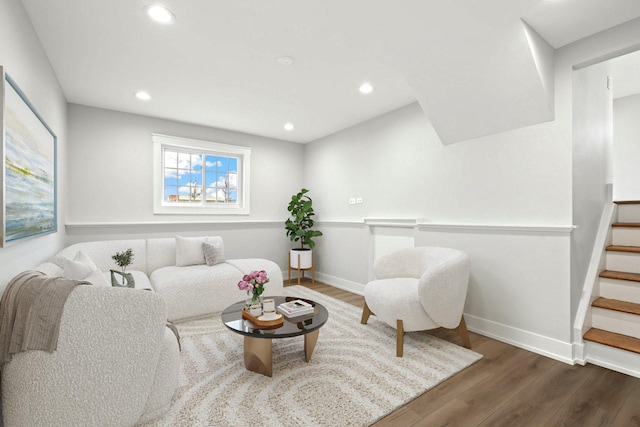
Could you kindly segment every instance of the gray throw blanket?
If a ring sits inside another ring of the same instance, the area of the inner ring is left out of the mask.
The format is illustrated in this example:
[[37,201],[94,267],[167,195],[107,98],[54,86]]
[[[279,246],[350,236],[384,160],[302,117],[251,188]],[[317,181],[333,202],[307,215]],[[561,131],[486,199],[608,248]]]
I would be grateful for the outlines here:
[[41,350],[52,352],[56,350],[61,319],[64,305],[70,293],[76,286],[91,283],[84,281],[73,280],[57,277],[51,277],[36,271],[26,271],[13,278],[6,288],[0,301],[0,348],[2,352],[2,363],[8,362],[13,354],[28,350]]

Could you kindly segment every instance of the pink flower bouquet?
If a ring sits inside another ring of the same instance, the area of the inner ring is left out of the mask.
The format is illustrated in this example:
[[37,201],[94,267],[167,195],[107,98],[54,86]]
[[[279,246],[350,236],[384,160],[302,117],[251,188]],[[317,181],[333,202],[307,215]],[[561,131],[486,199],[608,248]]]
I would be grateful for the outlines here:
[[240,290],[247,290],[247,295],[252,294],[252,303],[259,303],[260,297],[264,291],[264,285],[270,281],[265,270],[261,270],[259,271],[252,271],[248,274],[244,275],[241,281],[239,281],[237,285]]

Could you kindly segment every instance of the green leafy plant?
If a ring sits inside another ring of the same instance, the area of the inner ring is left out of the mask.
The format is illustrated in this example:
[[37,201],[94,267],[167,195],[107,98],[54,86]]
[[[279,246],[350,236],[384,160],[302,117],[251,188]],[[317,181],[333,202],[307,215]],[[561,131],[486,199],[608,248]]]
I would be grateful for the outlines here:
[[132,263],[134,255],[132,249],[130,248],[125,251],[121,252],[115,252],[117,253],[111,257],[122,270],[123,276],[125,273],[126,267]]
[[291,218],[287,219],[285,223],[286,232],[291,241],[295,242],[300,241],[300,250],[307,246],[312,249],[316,246],[313,238],[322,236],[322,232],[313,229],[314,223],[313,216],[315,215],[312,204],[312,199],[305,194],[310,191],[304,188],[299,192],[292,196],[291,200],[288,206],[288,210],[291,214]]

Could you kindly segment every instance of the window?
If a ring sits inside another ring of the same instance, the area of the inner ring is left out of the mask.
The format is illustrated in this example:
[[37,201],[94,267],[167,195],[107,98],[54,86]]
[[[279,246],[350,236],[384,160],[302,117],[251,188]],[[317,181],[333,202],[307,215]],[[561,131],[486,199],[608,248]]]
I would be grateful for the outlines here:
[[152,139],[154,146],[154,213],[159,214],[249,214],[249,174],[250,148],[154,134]]

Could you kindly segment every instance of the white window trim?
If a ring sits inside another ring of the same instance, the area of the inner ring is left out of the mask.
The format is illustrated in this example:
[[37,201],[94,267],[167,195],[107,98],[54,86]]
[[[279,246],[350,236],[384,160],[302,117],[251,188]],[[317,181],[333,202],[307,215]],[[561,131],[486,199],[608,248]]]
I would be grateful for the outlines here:
[[[192,139],[156,134],[152,134],[153,150],[154,214],[169,214],[224,215],[250,215],[250,162],[251,148]],[[240,184],[238,200],[238,204],[228,205],[199,205],[184,205],[168,204],[163,202],[163,186],[164,182],[163,151],[164,147],[191,150],[201,150],[240,157],[238,168],[238,180]]]

